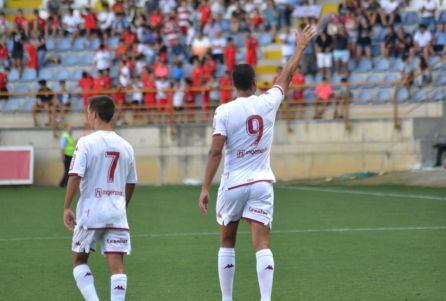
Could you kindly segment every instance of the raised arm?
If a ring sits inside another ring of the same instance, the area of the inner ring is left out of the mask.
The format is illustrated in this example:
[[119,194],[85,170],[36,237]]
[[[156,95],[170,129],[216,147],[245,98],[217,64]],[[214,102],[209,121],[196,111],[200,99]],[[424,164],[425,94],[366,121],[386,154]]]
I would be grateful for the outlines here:
[[294,30],[296,42],[297,47],[295,52],[291,59],[287,62],[282,72],[277,79],[276,84],[283,88],[285,93],[289,86],[291,82],[292,78],[298,67],[303,52],[308,45],[311,40],[315,37],[317,33],[315,29],[308,24],[300,34],[298,30]]

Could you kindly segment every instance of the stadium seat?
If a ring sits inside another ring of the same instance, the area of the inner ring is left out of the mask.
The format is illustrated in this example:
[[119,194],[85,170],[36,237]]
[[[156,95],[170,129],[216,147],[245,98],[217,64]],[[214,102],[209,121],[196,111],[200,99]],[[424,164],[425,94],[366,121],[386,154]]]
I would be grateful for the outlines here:
[[70,79],[74,80],[78,80],[81,79],[83,70],[79,68],[77,68],[71,73],[70,78]]
[[428,65],[432,68],[439,63],[441,63],[441,58],[438,56],[432,56],[434,57],[429,57],[428,61]]
[[435,82],[435,84],[439,86],[443,86],[446,85],[446,76],[442,75],[440,75]]
[[16,112],[18,111],[20,107],[20,103],[19,98],[14,97],[10,97],[6,104],[5,108],[4,106],[4,111],[7,112]]
[[403,103],[408,101],[409,97],[409,90],[408,92],[407,88],[402,88],[397,91],[397,96],[396,96],[398,104],[399,103]]
[[409,13],[408,11],[403,20],[403,24],[406,25],[410,26],[411,25],[415,25],[419,23],[419,20],[418,13],[414,11],[410,11]]
[[37,74],[35,69],[28,69],[28,68],[24,70],[22,76],[22,81],[32,81],[36,80]]
[[415,57],[416,58],[412,58],[409,62],[410,66],[412,70],[416,70],[418,67],[419,63],[419,59]]
[[434,90],[432,94],[432,100],[436,102],[442,101],[446,99],[445,94],[445,93],[442,88],[437,88],[439,89]]
[[76,51],[84,51],[86,48],[88,44],[88,43],[85,38],[77,38],[74,42],[74,43],[72,48]]
[[377,86],[376,82],[377,83],[381,81],[381,77],[376,73],[370,73],[372,74],[368,75],[365,81],[367,84],[364,86],[362,87],[367,88],[373,88]]
[[392,61],[394,62],[391,64],[390,71],[401,72],[403,69],[405,65],[403,61],[399,58],[396,59]]
[[399,82],[401,79],[401,75],[397,73],[390,73],[385,75],[383,81],[385,83],[380,86],[382,87],[389,88],[393,87],[395,82]]
[[21,85],[16,85],[14,91],[14,92],[18,92],[22,93],[29,92],[29,86],[25,84],[19,84]]
[[305,83],[308,84],[313,84],[315,82],[314,78],[311,74],[307,74],[306,76],[305,74]]
[[441,11],[439,15],[439,23],[446,23],[446,11]]
[[119,37],[111,37],[107,42],[108,46],[113,50],[114,50],[118,47],[119,43]]
[[363,82],[363,78],[358,74],[354,73],[351,73],[348,79],[348,81],[351,85],[352,90],[353,89],[360,88],[360,86],[356,85],[353,84],[357,83],[361,83]]
[[62,60],[62,65],[65,66],[73,66],[77,64],[78,58],[76,54],[70,52],[69,54],[65,56]]
[[43,71],[42,69],[39,75],[39,79],[42,79],[48,81],[52,79],[53,78],[53,74],[52,69],[48,68],[44,68]]
[[389,103],[391,102],[393,98],[392,91],[388,89],[384,89],[386,90],[382,90],[378,91],[376,98],[377,99],[373,102],[376,104],[382,104]]
[[91,66],[93,63],[94,55],[92,53],[88,53],[84,55],[79,59],[78,65],[84,65]]
[[23,106],[21,110],[26,112],[30,112],[35,103],[35,98],[26,98],[24,102]]
[[304,93],[304,96],[305,100],[311,100],[311,101],[315,99],[316,97],[313,91],[311,91],[307,93]]
[[337,84],[341,82],[343,77],[345,76],[338,74],[334,74],[331,80],[332,85],[333,84]]
[[83,109],[83,100],[81,99],[75,99],[72,103],[72,108],[77,110],[82,109]]
[[52,38],[48,38],[45,40],[45,44],[48,51],[51,51],[55,49],[55,43],[53,39]]
[[99,39],[94,39],[88,44],[88,48],[91,50],[94,50],[95,51],[99,49],[100,43]]
[[57,72],[54,78],[55,78],[55,80],[59,81],[63,80],[67,80],[69,76],[68,73],[67,69],[63,68],[58,71]]
[[370,102],[372,100],[373,96],[373,95],[370,90],[361,90],[357,96],[357,98],[352,102],[355,104],[366,104]]
[[219,64],[217,68],[215,76],[218,78],[219,78],[225,75],[226,71],[226,65],[221,65]]
[[419,89],[414,92],[411,98],[413,102],[424,102],[428,100],[428,91],[425,89]]
[[317,84],[322,83],[323,79],[323,77],[321,73],[317,73],[315,77],[314,78],[314,82]]
[[[110,77],[115,78],[117,78],[119,75],[119,66],[116,65],[112,67],[110,71]],[[184,68],[183,69],[184,71]]]
[[375,68],[376,71],[388,71],[390,68],[390,60],[385,58],[382,58],[378,60],[376,65]]
[[259,45],[261,46],[265,46],[271,43],[272,41],[272,35],[269,33],[263,33],[259,35]]
[[357,67],[356,71],[361,72],[366,72],[370,71],[373,67],[371,60],[370,60],[367,58],[362,58],[360,62],[359,61],[358,69]]
[[8,75],[8,81],[10,82],[14,82],[19,80],[19,73],[17,69],[11,69]]
[[372,45],[372,55],[373,57],[377,57],[381,55],[381,47],[379,43],[376,43]]
[[66,51],[70,49],[71,49],[72,45],[71,44],[71,40],[66,38],[62,38],[57,41],[56,48],[59,51]]
[[223,32],[229,32],[230,30],[230,21],[226,19],[222,19],[220,25]]

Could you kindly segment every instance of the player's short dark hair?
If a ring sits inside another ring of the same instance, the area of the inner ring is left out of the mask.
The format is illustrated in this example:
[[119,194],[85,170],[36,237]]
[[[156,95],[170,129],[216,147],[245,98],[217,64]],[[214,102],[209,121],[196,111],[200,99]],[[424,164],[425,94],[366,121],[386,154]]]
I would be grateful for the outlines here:
[[239,90],[247,90],[251,89],[255,79],[255,73],[254,69],[251,65],[247,64],[239,64],[234,67],[234,69],[232,73],[232,79],[235,87]]
[[113,101],[110,97],[105,95],[100,95],[102,96],[95,96],[90,98],[89,101],[89,110],[95,112],[99,117],[102,121],[107,122],[107,123],[111,121],[114,115],[115,111],[115,106]]

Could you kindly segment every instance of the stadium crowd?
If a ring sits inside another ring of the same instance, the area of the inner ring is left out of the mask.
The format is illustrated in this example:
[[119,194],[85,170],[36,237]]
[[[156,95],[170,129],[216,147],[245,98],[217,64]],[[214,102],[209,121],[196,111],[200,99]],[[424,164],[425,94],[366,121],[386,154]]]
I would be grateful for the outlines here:
[[[73,46],[80,37],[86,40],[86,47],[100,39],[93,60],[94,72],[84,71],[76,86],[82,90],[85,106],[90,96],[115,87],[113,95],[118,106],[131,105],[136,113],[141,105],[154,110],[162,110],[200,107],[208,111],[213,101],[226,102],[232,98],[230,73],[235,63],[244,61],[256,67],[261,54],[261,46],[276,41],[281,43],[283,59],[289,58],[295,49],[293,29],[294,24],[292,14],[297,6],[307,5],[307,1],[291,0],[249,0],[239,1],[207,0],[198,1],[152,0],[130,0],[100,1],[93,7],[72,8],[71,1],[47,0],[44,14],[35,9],[32,19],[26,18],[22,10],[18,9],[12,23],[6,19],[5,13],[0,12],[0,91],[7,92],[8,72],[15,68],[21,77],[26,69],[34,69],[39,80],[39,71],[45,66],[59,61],[57,57],[49,57],[47,53],[47,41],[68,36]],[[296,85],[305,84],[305,75],[321,75],[320,86],[332,84],[334,74],[345,83],[353,66],[358,66],[362,58],[371,58],[379,56],[399,58],[406,63],[420,56],[420,66],[435,55],[446,57],[446,13],[437,15],[439,8],[436,0],[422,0],[415,25],[409,14],[404,14],[405,2],[398,0],[342,0],[337,13],[321,19],[311,17],[299,19],[300,26],[311,24],[320,28],[320,34],[305,51],[301,69],[292,81]],[[70,108],[70,94],[53,96],[49,95],[39,95],[32,111],[47,110],[53,118],[58,106]],[[316,87],[314,92],[319,101],[335,97],[333,89]],[[303,88],[293,92],[292,99],[303,100]],[[406,81],[413,82],[414,70],[401,70],[406,73]],[[40,80],[40,90],[51,91],[44,80]],[[66,91],[65,80],[60,80],[60,91]],[[373,34],[378,30],[378,45]],[[271,38],[261,42],[261,38],[266,36]],[[2,99],[7,99],[7,95],[2,95]],[[246,49],[241,57],[242,48]]]

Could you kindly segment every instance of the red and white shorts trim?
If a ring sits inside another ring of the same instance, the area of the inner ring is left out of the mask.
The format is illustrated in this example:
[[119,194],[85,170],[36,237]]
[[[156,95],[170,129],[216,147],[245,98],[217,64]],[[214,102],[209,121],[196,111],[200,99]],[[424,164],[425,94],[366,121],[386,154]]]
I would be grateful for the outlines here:
[[130,255],[131,251],[130,232],[126,229],[105,228],[95,229],[86,229],[82,227],[76,226],[74,230],[72,242],[72,251],[76,253],[89,253],[95,250],[97,242],[101,243],[102,254],[123,254]]
[[220,225],[226,225],[232,222],[237,221],[243,218],[249,221],[258,222],[262,224],[271,226],[273,219],[274,191],[272,182],[268,181],[260,181],[242,186],[238,186],[233,189],[227,189],[224,187],[220,187],[218,194],[216,207],[217,221]]

